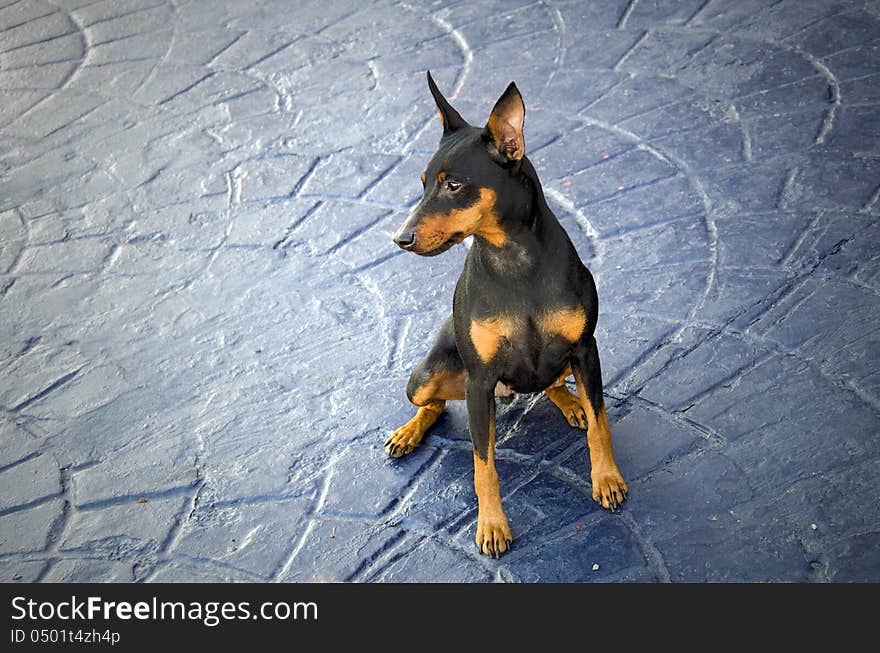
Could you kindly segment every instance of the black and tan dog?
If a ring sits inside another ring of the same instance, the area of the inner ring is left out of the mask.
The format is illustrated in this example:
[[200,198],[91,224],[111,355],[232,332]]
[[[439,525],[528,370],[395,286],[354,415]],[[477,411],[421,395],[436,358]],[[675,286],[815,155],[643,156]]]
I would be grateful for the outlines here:
[[[475,464],[474,480],[478,503],[476,542],[482,553],[497,556],[510,548],[513,537],[501,501],[498,476],[494,464],[496,394],[545,392],[572,426],[587,427],[593,499],[612,511],[626,498],[628,488],[613,457],[611,436],[604,406],[600,363],[594,334],[598,302],[595,284],[564,230],[547,205],[535,170],[524,154],[524,104],[515,83],[511,83],[495,105],[485,127],[470,126],[444,98],[428,72],[428,83],[444,126],[440,144],[421,177],[425,195],[393,238],[402,249],[424,256],[438,255],[469,236],[475,236],[454,293],[453,314],[443,325],[429,355],[416,366],[407,385],[407,396],[418,408],[416,415],[387,439],[386,452],[395,457],[411,452],[443,411],[446,400],[466,400]],[[570,393],[564,382],[573,374],[579,395]]]

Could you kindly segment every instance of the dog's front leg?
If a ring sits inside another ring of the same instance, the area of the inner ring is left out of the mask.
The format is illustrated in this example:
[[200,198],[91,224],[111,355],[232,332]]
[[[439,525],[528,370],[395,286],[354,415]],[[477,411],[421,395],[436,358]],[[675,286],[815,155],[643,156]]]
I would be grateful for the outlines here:
[[613,511],[626,499],[628,491],[628,487],[621,474],[613,455],[611,434],[604,403],[600,361],[595,337],[591,337],[577,346],[571,361],[571,367],[577,386],[580,400],[583,410],[587,417],[587,437],[591,467],[592,496],[602,507]]
[[470,376],[466,386],[466,398],[473,449],[474,465],[474,483],[478,501],[478,517],[475,541],[482,553],[497,557],[509,549],[513,539],[507,518],[502,507],[498,474],[494,466],[495,430],[495,402],[494,395],[495,381],[489,382]]

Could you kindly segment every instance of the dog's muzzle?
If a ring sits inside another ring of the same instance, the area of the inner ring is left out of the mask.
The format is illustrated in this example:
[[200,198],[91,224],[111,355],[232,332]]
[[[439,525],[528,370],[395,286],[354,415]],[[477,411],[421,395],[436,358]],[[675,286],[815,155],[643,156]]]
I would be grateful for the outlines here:
[[394,243],[404,250],[410,250],[414,248],[416,243],[416,237],[415,232],[402,228],[393,238]]

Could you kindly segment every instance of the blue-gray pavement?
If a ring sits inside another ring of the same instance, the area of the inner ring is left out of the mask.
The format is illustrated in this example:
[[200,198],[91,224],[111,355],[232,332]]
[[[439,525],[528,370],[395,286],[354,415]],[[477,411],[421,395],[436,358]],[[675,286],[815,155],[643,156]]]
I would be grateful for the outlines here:
[[[880,581],[880,2],[852,0],[656,0],[441,2],[188,2],[181,0],[0,0],[0,580],[18,581]],[[428,67],[463,116],[480,125],[505,86],[515,79],[526,100],[526,146],[552,206],[597,280],[601,302],[597,332],[616,456],[632,492],[621,510],[611,515],[592,502],[584,431],[569,428],[545,396],[520,396],[498,411],[498,468],[515,544],[499,561],[479,555],[473,541],[476,511],[465,409],[454,401],[420,448],[397,462],[384,457],[384,437],[414,413],[403,392],[409,373],[448,314],[466,246],[427,260],[396,250],[390,236],[422,192],[418,177],[439,139],[440,127],[423,75]]]

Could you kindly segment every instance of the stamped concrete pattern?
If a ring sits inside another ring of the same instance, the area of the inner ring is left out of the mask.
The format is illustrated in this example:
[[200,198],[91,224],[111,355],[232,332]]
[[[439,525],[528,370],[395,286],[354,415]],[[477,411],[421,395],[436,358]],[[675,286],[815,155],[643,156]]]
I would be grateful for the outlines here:
[[[0,0],[0,578],[5,581],[879,581],[880,571],[880,2],[852,0],[657,0],[438,2],[361,1]],[[630,499],[613,515],[591,502],[585,434],[567,426],[544,396],[520,396],[498,411],[498,463],[504,500],[517,541],[499,561],[478,554],[473,541],[476,505],[464,406],[453,404],[418,451],[396,462],[384,457],[383,438],[413,414],[403,392],[409,372],[448,313],[466,245],[429,260],[402,253],[389,237],[421,194],[419,176],[441,133],[423,77],[428,67],[464,117],[479,125],[506,84],[515,79],[527,102],[526,145],[553,208],[598,281],[601,307],[597,331],[617,459],[631,487]]]

